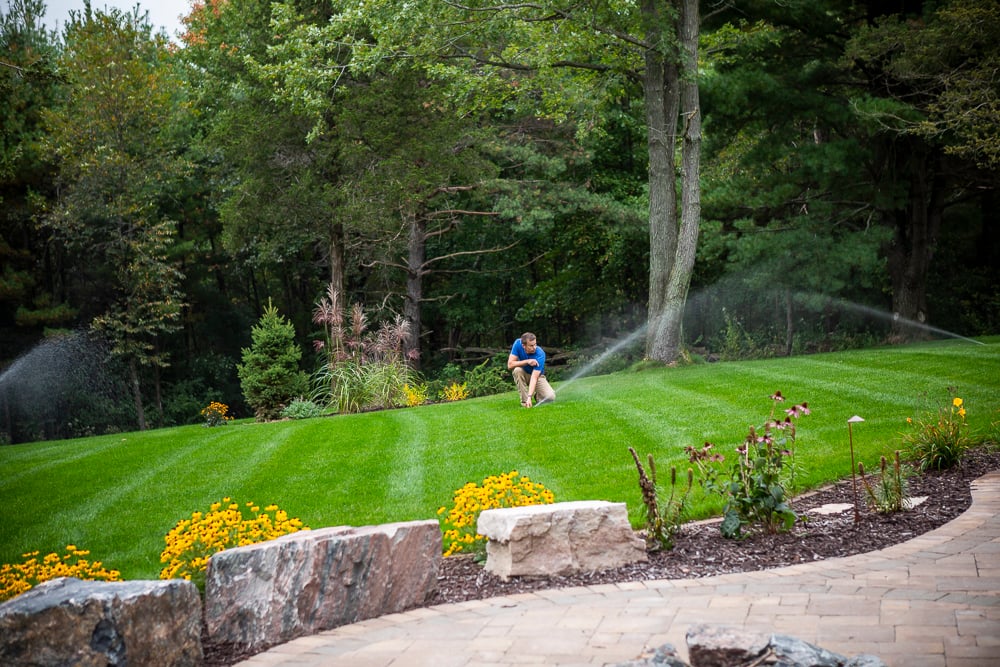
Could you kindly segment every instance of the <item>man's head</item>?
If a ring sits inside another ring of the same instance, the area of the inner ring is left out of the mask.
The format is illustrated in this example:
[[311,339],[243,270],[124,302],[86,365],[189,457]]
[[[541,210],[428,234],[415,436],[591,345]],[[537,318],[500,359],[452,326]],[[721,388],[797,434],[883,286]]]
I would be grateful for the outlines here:
[[525,332],[520,338],[525,351],[530,354],[534,352],[537,346],[537,342],[536,335],[530,332]]

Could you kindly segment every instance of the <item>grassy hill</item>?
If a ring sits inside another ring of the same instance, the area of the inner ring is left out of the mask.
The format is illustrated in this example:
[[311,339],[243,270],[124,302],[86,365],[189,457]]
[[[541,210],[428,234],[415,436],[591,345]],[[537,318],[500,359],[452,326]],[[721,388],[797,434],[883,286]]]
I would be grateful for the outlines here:
[[[91,557],[131,578],[157,578],[164,535],[180,520],[227,495],[237,502],[275,503],[312,527],[435,518],[437,508],[450,501],[455,488],[515,469],[550,488],[559,501],[594,499],[626,502],[637,517],[641,505],[635,468],[626,448],[655,455],[659,469],[689,467],[683,449],[710,441],[726,454],[742,441],[750,425],[760,424],[771,411],[770,395],[779,390],[793,403],[808,402],[813,413],[798,420],[799,489],[808,488],[851,475],[847,419],[858,414],[866,420],[853,428],[856,458],[874,469],[879,457],[898,448],[909,418],[950,404],[949,388],[964,399],[972,429],[996,433],[1000,415],[1000,338],[981,345],[961,340],[771,360],[723,363],[619,373],[555,383],[558,401],[529,410],[520,409],[515,392],[467,401],[372,413],[260,424],[242,420],[213,428],[195,426],[0,447],[0,562],[19,562],[24,551],[61,551],[68,543],[91,551]],[[702,499],[695,508],[699,517],[713,512],[718,506]]]

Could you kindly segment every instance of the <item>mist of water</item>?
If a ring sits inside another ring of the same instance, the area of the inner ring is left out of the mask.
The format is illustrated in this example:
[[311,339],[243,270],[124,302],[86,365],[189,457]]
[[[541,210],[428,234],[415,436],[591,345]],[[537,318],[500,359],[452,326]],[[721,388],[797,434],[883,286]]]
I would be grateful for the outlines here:
[[[906,328],[930,334],[961,340],[980,345],[986,345],[983,342],[931,325],[902,317],[897,313],[893,313],[880,309],[857,303],[830,297],[821,297],[827,299],[830,303],[839,308],[868,316],[896,325],[901,324]],[[814,299],[816,295],[797,294],[798,297],[804,296],[808,298]]]
[[577,380],[594,372],[598,367],[609,359],[637,341],[640,337],[644,336],[648,326],[644,324],[639,328],[616,341],[603,352],[595,358],[577,370],[566,380],[560,383],[560,392],[564,392],[569,387]]
[[[799,308],[817,313],[821,311],[830,309],[854,313],[896,327],[902,325],[906,328],[926,334],[960,340],[980,345],[985,343],[942,328],[904,318],[885,310],[831,296],[804,292],[795,292],[790,295]],[[785,293],[777,290],[749,290],[744,286],[735,284],[728,285],[733,291],[727,290],[727,285],[723,283],[699,291],[689,297],[687,306],[688,312],[706,308],[725,310],[725,304],[732,301],[732,294],[745,295],[749,293],[757,303],[778,296],[785,299]],[[573,385],[576,380],[592,374],[610,358],[636,342],[645,335],[648,325],[644,325],[617,340],[598,356],[577,370],[566,380],[560,383],[559,392],[564,392]]]
[[837,320],[842,316],[853,321],[849,324],[835,324],[826,334],[863,334],[888,336],[891,330],[904,331],[914,336],[951,338],[979,344],[983,343],[940,326],[904,318],[886,309],[834,296],[801,290],[793,291],[768,283],[763,276],[736,274],[727,276],[712,285],[693,291],[688,297],[685,309],[685,331],[688,336],[698,339],[696,344],[708,346],[729,323],[728,318],[737,323],[750,322],[749,328],[765,327],[770,322],[772,329],[780,331],[785,325],[782,305],[791,297],[796,334],[810,331],[813,337],[822,337],[824,329],[820,322],[829,318]]
[[120,421],[127,423],[132,407],[126,385],[121,377],[116,376],[105,345],[82,332],[49,337],[18,358],[0,374],[0,440],[22,442],[70,437],[106,431]]

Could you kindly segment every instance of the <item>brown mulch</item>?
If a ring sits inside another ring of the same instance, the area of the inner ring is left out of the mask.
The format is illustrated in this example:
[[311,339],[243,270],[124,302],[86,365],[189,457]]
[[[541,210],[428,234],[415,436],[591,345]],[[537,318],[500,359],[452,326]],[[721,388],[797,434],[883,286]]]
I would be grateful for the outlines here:
[[[911,475],[908,480],[908,495],[912,498],[927,496],[926,500],[910,510],[880,515],[866,508],[860,481],[858,487],[858,522],[852,509],[831,516],[808,513],[810,509],[833,503],[853,504],[854,492],[851,479],[814,492],[804,494],[793,501],[792,507],[800,516],[792,530],[786,533],[754,535],[740,541],[722,538],[717,522],[700,522],[685,525],[677,535],[673,550],[649,553],[649,561],[611,570],[547,577],[513,577],[507,582],[485,571],[469,556],[455,556],[444,559],[439,572],[439,591],[431,604],[444,604],[554,588],[660,579],[687,579],[739,572],[754,571],[863,553],[884,548],[905,541],[941,526],[965,511],[971,504],[970,482],[989,472],[1000,469],[1000,451],[978,450],[968,452],[959,468]],[[221,646],[205,642],[205,664],[211,667],[225,667],[250,656],[235,646]]]

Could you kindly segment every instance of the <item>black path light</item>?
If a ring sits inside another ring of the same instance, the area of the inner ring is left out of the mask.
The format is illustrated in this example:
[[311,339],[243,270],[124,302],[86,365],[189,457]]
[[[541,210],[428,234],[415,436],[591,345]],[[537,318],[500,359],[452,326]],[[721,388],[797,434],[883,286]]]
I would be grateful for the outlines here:
[[857,488],[857,484],[855,471],[856,469],[854,453],[852,427],[853,423],[865,422],[862,417],[855,415],[848,419],[850,449],[851,453],[852,479],[854,502],[854,520],[855,524],[859,523],[860,517],[858,507]]

